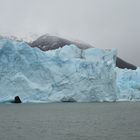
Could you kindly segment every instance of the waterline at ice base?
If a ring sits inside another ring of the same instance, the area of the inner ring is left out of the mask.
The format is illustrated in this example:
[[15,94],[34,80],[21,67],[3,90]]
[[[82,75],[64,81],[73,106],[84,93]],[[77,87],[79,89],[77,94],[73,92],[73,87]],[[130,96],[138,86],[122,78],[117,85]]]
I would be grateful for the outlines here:
[[23,103],[30,102],[72,102],[70,101],[79,102],[101,102],[108,101],[106,102],[123,101],[140,101],[140,70],[138,67],[136,70],[120,69],[116,67],[117,49],[106,50],[95,48],[90,48],[82,50],[75,45],[66,45],[62,48],[59,48],[55,50],[50,50],[45,52],[35,47],[33,48],[26,43],[21,41],[16,41],[8,39],[0,39],[0,102],[4,102],[12,100],[15,96],[19,96]]

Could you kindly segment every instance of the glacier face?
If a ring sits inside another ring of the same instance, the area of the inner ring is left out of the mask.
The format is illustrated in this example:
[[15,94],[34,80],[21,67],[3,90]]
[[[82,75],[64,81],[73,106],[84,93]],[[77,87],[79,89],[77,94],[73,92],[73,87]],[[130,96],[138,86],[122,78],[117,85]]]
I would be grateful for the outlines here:
[[0,39],[0,102],[7,102],[12,100],[15,96],[19,96],[23,102],[64,102],[68,101],[73,102],[89,102],[100,101],[98,102],[107,101],[140,101],[140,68],[135,70],[121,69],[115,67],[115,64],[117,53],[115,49],[109,50],[104,50],[95,48],[91,48],[84,50],[80,49],[74,45],[65,46],[65,47],[50,51],[44,52],[37,48],[32,48],[24,42],[17,42],[12,40],[6,39]]
[[116,93],[118,93],[117,96],[117,100],[120,101],[140,101],[140,68],[138,68],[135,70],[122,69],[116,68],[117,76],[117,80],[116,78],[118,92]]
[[105,101],[115,101],[117,98],[117,91],[115,63],[117,54],[115,49],[109,50],[105,50],[94,48],[90,48],[86,50],[82,50],[74,45],[65,46],[56,50],[44,52],[36,48],[32,48],[23,42],[18,42],[10,40],[5,39],[1,39],[0,42],[0,102],[4,102],[12,99],[16,96],[19,96],[23,102],[50,102],[73,101],[82,102]]

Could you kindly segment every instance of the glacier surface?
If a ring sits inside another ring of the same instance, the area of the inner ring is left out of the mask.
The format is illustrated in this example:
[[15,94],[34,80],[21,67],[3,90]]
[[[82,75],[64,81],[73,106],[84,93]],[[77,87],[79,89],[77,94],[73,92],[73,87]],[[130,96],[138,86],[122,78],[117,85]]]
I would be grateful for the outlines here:
[[116,68],[117,76],[117,80],[116,78],[117,83],[117,87],[118,91],[117,98],[118,101],[140,101],[140,68],[135,69],[137,70],[122,69]]
[[18,42],[10,40],[5,39],[1,39],[0,42],[0,101],[3,102],[13,99],[15,96],[19,96],[23,102],[52,102],[71,101],[82,102],[105,101],[116,101],[116,72],[114,71],[116,58],[116,50],[104,50],[100,49],[92,48],[85,50],[80,49],[74,45],[65,46],[64,48],[60,48],[56,50],[44,52],[36,48],[32,48],[23,42]]
[[37,48],[33,48],[23,42],[17,42],[12,40],[6,39],[0,39],[0,102],[4,102],[11,101],[15,96],[19,96],[24,103],[29,102],[92,102],[97,101],[101,102],[106,101],[112,102],[113,101],[140,101],[140,69],[134,70],[120,69],[115,67],[116,61],[117,53],[116,49],[106,50],[95,48],[91,48],[84,50],[80,49],[74,45],[66,45],[65,47],[50,51],[44,52]]

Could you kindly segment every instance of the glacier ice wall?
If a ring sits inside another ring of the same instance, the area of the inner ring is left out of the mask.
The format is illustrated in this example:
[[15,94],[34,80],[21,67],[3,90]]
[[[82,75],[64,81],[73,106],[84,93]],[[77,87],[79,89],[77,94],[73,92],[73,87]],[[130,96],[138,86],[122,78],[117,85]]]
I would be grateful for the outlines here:
[[116,68],[117,76],[117,80],[116,78],[118,92],[117,93],[117,100],[120,101],[140,101],[140,68],[135,69],[137,70],[122,69]]
[[91,48],[86,50],[82,50],[74,45],[65,46],[56,50],[45,52],[42,51],[37,48],[32,48],[23,42],[18,42],[5,39],[1,39],[0,42],[0,102],[2,102],[13,99],[15,96],[19,96],[23,102],[50,102],[73,101],[82,102],[105,101],[114,101],[117,99],[116,90],[116,73],[115,69],[116,53],[116,49],[108,50],[104,50],[95,48]]

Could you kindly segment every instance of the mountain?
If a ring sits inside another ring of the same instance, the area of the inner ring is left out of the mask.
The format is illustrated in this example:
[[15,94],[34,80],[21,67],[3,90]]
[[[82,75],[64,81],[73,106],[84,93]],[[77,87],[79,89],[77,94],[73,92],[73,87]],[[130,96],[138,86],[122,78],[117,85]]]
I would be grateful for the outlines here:
[[48,35],[44,35],[42,36],[41,36],[31,43],[29,45],[33,47],[37,47],[44,51],[53,50],[58,48],[62,48],[63,46],[68,45],[74,44],[75,45],[81,49],[93,48],[92,47],[92,46],[88,44],[79,42],[77,41],[72,41],[62,38],[55,36]]
[[116,65],[118,68],[125,69],[125,68],[135,70],[138,68],[134,65],[129,63],[118,57],[117,57],[116,61]]
[[[73,44],[80,48],[81,49],[93,48],[93,46],[85,43],[75,41],[71,41],[66,39],[55,36],[48,35],[45,35],[41,36],[37,39],[34,41],[28,44],[32,47],[36,47],[39,48],[44,51],[53,50],[58,48],[62,48],[63,46]],[[116,66],[123,69],[125,68],[135,70],[138,68],[134,65],[129,63],[118,57],[117,56],[116,65]]]

